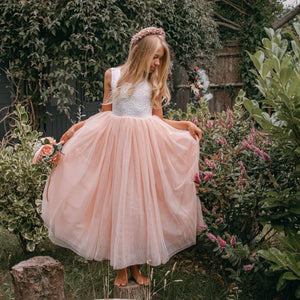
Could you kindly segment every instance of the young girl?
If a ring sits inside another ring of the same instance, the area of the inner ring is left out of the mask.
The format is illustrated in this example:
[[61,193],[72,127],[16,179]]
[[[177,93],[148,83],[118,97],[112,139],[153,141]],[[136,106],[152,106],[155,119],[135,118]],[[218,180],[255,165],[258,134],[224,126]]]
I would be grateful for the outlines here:
[[103,108],[101,112],[71,127],[62,137],[61,142],[65,144],[63,150],[64,155],[49,178],[44,191],[42,216],[49,231],[50,239],[56,244],[69,248],[87,259],[101,260],[108,259],[113,269],[120,269],[114,283],[119,286],[128,284],[128,270],[139,285],[149,285],[149,279],[142,275],[138,265],[148,263],[154,266],[166,263],[171,256],[195,243],[197,226],[204,225],[200,203],[195,191],[194,176],[198,170],[199,141],[201,137],[201,130],[189,121],[172,121],[163,118],[162,101],[169,102],[170,94],[166,83],[169,66],[169,51],[164,32],[161,28],[150,27],[142,30],[132,37],[128,59],[124,65],[105,71]]

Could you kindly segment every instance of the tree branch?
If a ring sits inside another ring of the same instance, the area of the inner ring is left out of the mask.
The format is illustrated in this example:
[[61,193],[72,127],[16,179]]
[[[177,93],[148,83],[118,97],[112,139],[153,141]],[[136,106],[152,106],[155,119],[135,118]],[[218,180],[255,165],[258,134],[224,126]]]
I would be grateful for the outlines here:
[[239,28],[238,28],[230,24],[224,22],[216,21],[216,23],[217,25],[226,27],[236,31],[238,31],[241,29]]
[[273,29],[275,30],[281,27],[292,19],[298,14],[300,13],[300,4],[294,8],[294,9],[287,13],[277,20],[272,24]]
[[236,27],[237,28],[241,29],[240,25],[222,16],[216,12],[213,13],[213,14],[220,19],[226,22],[227,23],[228,23]]

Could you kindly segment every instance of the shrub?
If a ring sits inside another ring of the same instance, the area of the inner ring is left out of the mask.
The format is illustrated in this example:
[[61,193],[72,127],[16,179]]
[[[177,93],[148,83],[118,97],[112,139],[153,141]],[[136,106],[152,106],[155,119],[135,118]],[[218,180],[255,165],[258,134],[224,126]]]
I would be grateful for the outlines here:
[[47,229],[43,226],[43,222],[40,216],[42,200],[42,194],[46,179],[50,170],[46,165],[38,163],[33,165],[31,162],[33,157],[35,141],[43,134],[32,129],[28,122],[28,116],[24,107],[17,105],[14,113],[15,117],[15,127],[12,137],[12,145],[7,145],[0,153],[0,216],[1,224],[11,232],[17,235],[24,251],[28,251],[32,252],[47,234]]

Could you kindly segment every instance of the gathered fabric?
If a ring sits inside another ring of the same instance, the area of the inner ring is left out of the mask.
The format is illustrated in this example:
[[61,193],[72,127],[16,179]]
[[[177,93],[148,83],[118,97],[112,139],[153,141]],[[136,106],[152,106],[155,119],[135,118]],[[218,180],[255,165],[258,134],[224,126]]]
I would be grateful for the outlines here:
[[114,269],[120,269],[131,265],[148,263],[154,266],[166,263],[172,255],[196,243],[197,226],[204,225],[200,203],[195,190],[194,177],[198,170],[199,143],[191,137],[189,132],[175,129],[156,116],[151,116],[142,118],[116,115],[111,112],[101,112],[88,119],[85,123],[64,146],[62,158],[47,181],[43,197],[42,217],[49,230],[49,237],[55,244],[72,249],[76,253],[90,260],[109,260]]

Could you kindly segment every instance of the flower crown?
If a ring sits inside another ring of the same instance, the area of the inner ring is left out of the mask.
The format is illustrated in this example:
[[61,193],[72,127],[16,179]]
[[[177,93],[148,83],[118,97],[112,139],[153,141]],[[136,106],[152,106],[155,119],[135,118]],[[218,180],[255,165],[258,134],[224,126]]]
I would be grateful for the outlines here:
[[149,35],[161,35],[164,37],[166,37],[166,35],[163,29],[161,28],[152,27],[148,27],[143,29],[132,37],[131,40],[130,45],[131,47],[137,43],[139,41],[145,37]]

